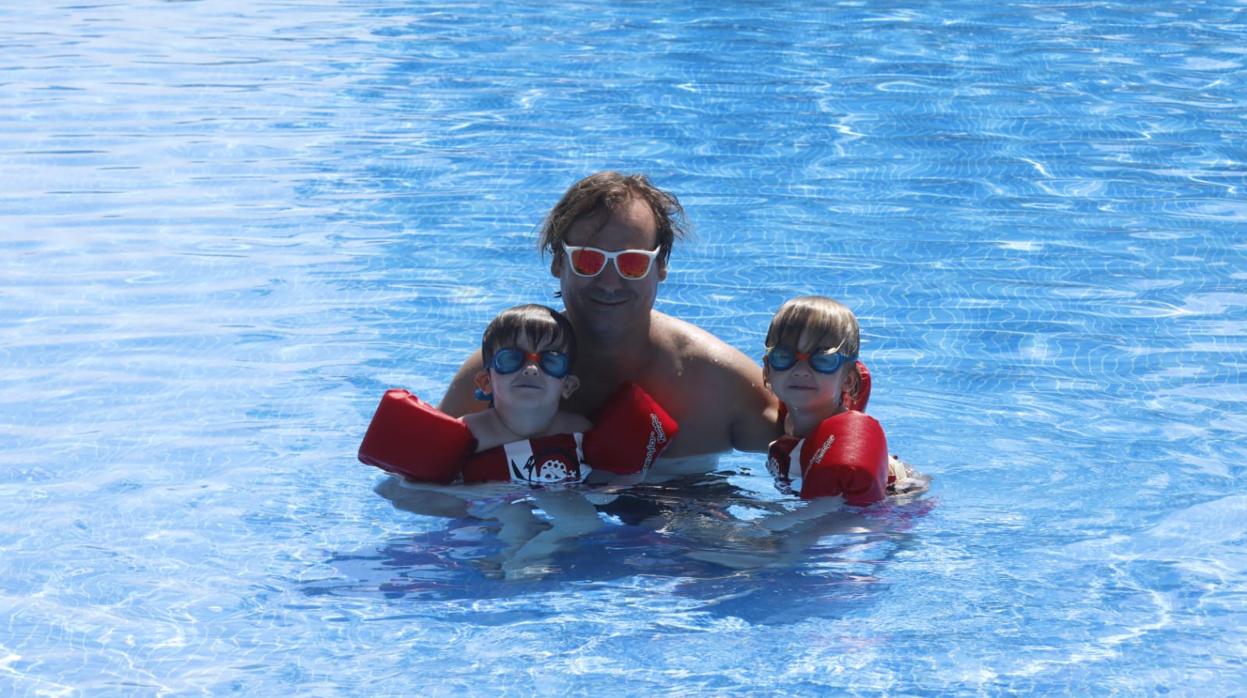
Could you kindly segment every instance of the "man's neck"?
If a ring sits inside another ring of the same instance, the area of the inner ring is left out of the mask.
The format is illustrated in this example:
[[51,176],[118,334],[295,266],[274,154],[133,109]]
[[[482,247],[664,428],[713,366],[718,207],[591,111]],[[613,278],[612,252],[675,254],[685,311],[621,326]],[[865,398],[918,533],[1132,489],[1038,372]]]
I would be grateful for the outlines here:
[[583,365],[593,365],[599,372],[612,373],[622,376],[638,375],[652,357],[652,346],[651,329],[654,311],[643,321],[616,332],[608,334],[594,333],[588,331],[588,325],[577,325],[577,353]]

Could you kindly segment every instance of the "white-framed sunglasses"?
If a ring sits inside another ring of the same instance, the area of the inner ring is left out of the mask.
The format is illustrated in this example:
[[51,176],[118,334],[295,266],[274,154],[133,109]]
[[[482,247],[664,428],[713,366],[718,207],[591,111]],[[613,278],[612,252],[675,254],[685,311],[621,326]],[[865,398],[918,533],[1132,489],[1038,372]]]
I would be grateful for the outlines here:
[[627,249],[611,252],[594,247],[565,245],[564,249],[573,272],[578,276],[589,278],[599,275],[606,267],[607,263],[613,260],[617,271],[621,277],[630,280],[640,280],[648,275],[660,250]]

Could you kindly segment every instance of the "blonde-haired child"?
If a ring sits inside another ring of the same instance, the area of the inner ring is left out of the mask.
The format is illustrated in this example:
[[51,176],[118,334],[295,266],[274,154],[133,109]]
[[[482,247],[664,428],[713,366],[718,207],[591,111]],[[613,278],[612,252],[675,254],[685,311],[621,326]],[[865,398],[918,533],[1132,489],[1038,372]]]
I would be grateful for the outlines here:
[[870,392],[869,374],[858,360],[860,337],[859,323],[849,307],[825,296],[802,296],[787,301],[775,314],[768,329],[763,370],[766,384],[782,402],[785,435],[771,444],[767,465],[782,490],[798,493],[804,499],[840,494],[851,504],[868,505],[887,495],[889,482],[905,470],[903,462],[888,457],[886,437],[877,421],[863,413]]

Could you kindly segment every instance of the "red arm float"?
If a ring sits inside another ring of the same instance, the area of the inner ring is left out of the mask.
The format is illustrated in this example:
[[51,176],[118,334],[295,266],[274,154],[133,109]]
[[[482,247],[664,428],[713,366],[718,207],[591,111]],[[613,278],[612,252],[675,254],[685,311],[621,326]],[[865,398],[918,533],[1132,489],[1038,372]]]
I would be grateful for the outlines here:
[[661,453],[678,429],[678,425],[650,396],[630,381],[616,391],[597,415],[596,426],[582,434],[558,434],[521,440],[471,455],[463,467],[464,483],[507,481],[546,484],[582,481],[593,469],[619,474],[633,474],[646,470]]
[[417,481],[450,484],[462,475],[464,482],[515,481],[537,484],[583,480],[589,469],[625,474],[639,473],[652,465],[678,431],[678,425],[641,387],[626,381],[597,414],[597,426],[582,435],[561,434],[522,440],[474,454],[476,441],[464,423],[441,412],[403,389],[388,390],[382,399],[359,450],[360,461]]
[[678,432],[678,424],[657,402],[635,383],[629,381],[622,384],[598,413],[594,421],[595,427],[584,433],[583,448],[586,463],[595,470],[603,470],[618,474],[632,474],[641,472],[650,468]]
[[886,437],[882,428],[876,420],[860,412],[844,411],[825,420],[805,438],[800,451],[800,461],[803,478],[800,495],[803,500],[825,496],[842,495],[847,503],[862,506],[868,505],[885,498],[889,471]]
[[463,461],[475,448],[476,441],[464,423],[442,412],[403,389],[391,389],[384,394],[357,454],[360,461],[417,481],[448,484],[458,478]]

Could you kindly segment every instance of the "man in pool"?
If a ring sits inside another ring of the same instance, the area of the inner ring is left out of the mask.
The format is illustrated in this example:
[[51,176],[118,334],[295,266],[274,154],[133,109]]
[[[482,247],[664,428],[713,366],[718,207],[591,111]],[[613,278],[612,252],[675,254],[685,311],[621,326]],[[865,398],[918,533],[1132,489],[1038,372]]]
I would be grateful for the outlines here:
[[[581,388],[567,401],[566,410],[590,417],[624,380],[634,380],[679,422],[679,432],[653,470],[660,476],[713,470],[718,454],[732,449],[763,453],[780,434],[777,399],[764,386],[761,368],[738,350],[696,326],[653,309],[658,286],[666,277],[668,260],[675,238],[684,235],[683,211],[676,197],[653,186],[645,176],[600,172],[575,183],[546,217],[540,233],[541,250],[552,254],[551,273],[559,280],[565,312],[580,342],[578,371]],[[473,377],[483,368],[479,351],[467,359],[454,378],[439,408],[455,417],[483,409],[487,406],[473,397]]]

